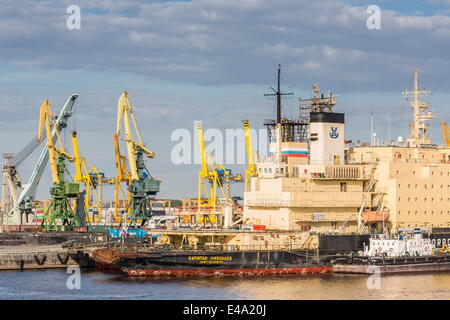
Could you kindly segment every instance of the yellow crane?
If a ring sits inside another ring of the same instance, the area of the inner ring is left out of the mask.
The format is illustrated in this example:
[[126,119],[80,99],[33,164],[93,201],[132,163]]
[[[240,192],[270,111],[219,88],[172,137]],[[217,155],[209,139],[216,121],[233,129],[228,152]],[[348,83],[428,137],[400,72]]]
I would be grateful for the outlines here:
[[248,120],[243,120],[244,130],[245,141],[247,160],[248,166],[247,164],[247,168],[245,171],[245,191],[249,191],[250,179],[252,177],[257,176],[257,173],[255,163],[256,156],[252,148],[251,134],[250,129],[250,125]]
[[[45,230],[50,231],[58,230],[57,220],[62,219],[62,226],[70,226],[79,225],[78,219],[69,202],[69,198],[78,198],[79,194],[79,184],[75,183],[70,183],[65,181],[65,174],[67,170],[65,163],[65,158],[72,162],[76,159],[64,150],[60,135],[55,124],[55,117],[51,109],[51,103],[46,99],[40,107],[40,112],[38,134],[38,142],[43,139],[42,133],[45,128],[46,133],[48,152],[53,184],[50,190],[51,197],[51,201],[49,206],[44,214],[42,224]],[[56,130],[56,134],[60,147],[58,148],[54,145],[52,137],[52,127]]]
[[450,131],[448,127],[447,122],[443,121],[440,122],[440,123],[442,134],[443,141],[445,146],[448,147],[450,147]]
[[[114,183],[116,179],[106,179],[103,173],[100,172],[84,158],[80,156],[78,144],[77,133],[76,131],[72,131],[72,141],[74,157],[75,171],[74,179],[76,183],[84,183],[86,192],[84,201],[84,205],[86,212],[86,218],[87,222],[101,222],[102,202],[102,187],[104,182],[109,183]],[[96,218],[94,214],[90,215],[90,210],[93,206],[90,204],[95,197],[95,203],[94,207],[96,207],[98,212]],[[88,165],[90,168],[88,171]],[[99,190],[97,193],[97,187]]]
[[[132,226],[136,226],[137,220],[141,220],[142,226],[151,215],[151,209],[149,203],[149,196],[155,195],[159,190],[160,181],[152,178],[144,163],[144,155],[148,158],[154,158],[155,154],[143,144],[140,131],[130,103],[128,93],[124,91],[118,101],[118,110],[116,131],[113,135],[116,155],[115,159],[118,172],[116,180],[116,216],[118,215],[117,211],[119,186],[119,182],[127,182],[128,186],[128,204],[126,210],[129,213]],[[119,139],[121,135],[122,123],[123,121],[124,137],[127,147],[127,152],[128,158],[120,154]],[[131,121],[137,137],[137,141],[133,140]],[[127,162],[130,169],[127,168]]]
[[[217,189],[219,188],[223,191],[222,185],[217,172],[214,168],[210,160],[209,155],[205,151],[205,145],[204,140],[203,127],[201,122],[197,122],[196,125],[197,134],[199,147],[201,163],[201,169],[198,173],[198,207],[204,206],[211,207],[215,208],[217,201]],[[207,199],[206,203],[202,200],[206,198]]]
[[[197,122],[196,127],[199,145],[201,164],[201,169],[198,173],[198,207],[212,207],[214,210],[217,204],[217,193],[219,189],[223,197],[228,199],[230,196],[230,182],[241,182],[243,177],[239,174],[233,175],[230,169],[226,169],[221,163],[215,163],[214,159],[205,150],[205,145],[204,140],[203,127],[201,122]],[[225,191],[223,187],[225,184]]]

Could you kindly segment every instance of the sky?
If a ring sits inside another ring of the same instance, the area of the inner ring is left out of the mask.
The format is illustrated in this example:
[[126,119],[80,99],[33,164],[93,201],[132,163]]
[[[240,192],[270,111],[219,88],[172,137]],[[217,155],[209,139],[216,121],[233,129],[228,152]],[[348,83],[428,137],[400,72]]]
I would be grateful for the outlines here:
[[[381,140],[407,135],[411,112],[401,92],[412,87],[412,68],[420,67],[420,87],[433,91],[428,100],[437,117],[430,124],[433,143],[441,143],[439,121],[450,121],[450,113],[448,108],[450,80],[450,0],[386,0],[382,1],[348,0],[195,0],[191,1],[89,0],[0,0],[0,153],[16,153],[37,135],[39,107],[44,99],[50,100],[57,114],[70,94],[77,93],[79,97],[70,125],[77,130],[82,155],[108,176],[116,175],[112,135],[116,126],[117,101],[123,90],[128,91],[146,145],[157,155],[146,163],[153,176],[162,180],[160,198],[192,197],[196,195],[198,164],[173,164],[171,153],[176,143],[170,139],[175,129],[189,129],[194,140],[194,121],[201,120],[206,129],[241,128],[241,120],[249,119],[253,128],[262,128],[263,120],[274,117],[274,104],[263,97],[276,83],[276,66],[282,64],[282,90],[295,93],[293,97],[283,101],[283,113],[288,117],[298,117],[298,97],[307,98],[311,96],[311,85],[317,83],[325,93],[330,91],[337,95],[336,112],[346,112],[346,139],[370,141],[370,113],[374,115],[375,127]],[[77,4],[81,13],[81,29],[67,29],[67,7]],[[367,7],[375,4],[381,9],[380,29],[369,29]],[[48,198],[51,173],[47,170],[39,188],[39,197]],[[33,155],[19,169],[24,181],[28,179],[37,156]],[[244,172],[244,165],[229,165],[236,172]],[[242,193],[242,184],[233,187],[233,194]],[[70,139],[66,145],[70,152]]]

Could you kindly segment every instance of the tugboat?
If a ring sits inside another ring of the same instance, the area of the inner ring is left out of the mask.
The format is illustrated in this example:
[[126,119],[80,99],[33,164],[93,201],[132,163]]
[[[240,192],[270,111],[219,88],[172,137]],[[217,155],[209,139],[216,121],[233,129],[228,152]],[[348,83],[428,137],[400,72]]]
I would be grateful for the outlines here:
[[384,274],[393,273],[425,272],[444,271],[450,270],[450,252],[446,246],[439,249],[435,249],[431,239],[424,237],[420,230],[414,230],[414,234],[401,234],[391,235],[387,234],[373,235],[369,240],[369,246],[364,246],[364,250],[355,255],[335,257],[332,261],[332,265],[333,273],[345,273],[372,274],[375,272]]

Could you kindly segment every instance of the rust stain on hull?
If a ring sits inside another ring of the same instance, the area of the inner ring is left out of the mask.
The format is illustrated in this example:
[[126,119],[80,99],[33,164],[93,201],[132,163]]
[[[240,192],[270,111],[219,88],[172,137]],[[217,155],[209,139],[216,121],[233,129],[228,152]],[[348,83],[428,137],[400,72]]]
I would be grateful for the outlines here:
[[319,267],[306,267],[284,268],[256,269],[169,269],[165,270],[161,269],[123,269],[130,276],[136,277],[141,276],[215,276],[268,276],[291,275],[302,275],[325,274],[332,273],[332,268],[327,266],[321,266]]

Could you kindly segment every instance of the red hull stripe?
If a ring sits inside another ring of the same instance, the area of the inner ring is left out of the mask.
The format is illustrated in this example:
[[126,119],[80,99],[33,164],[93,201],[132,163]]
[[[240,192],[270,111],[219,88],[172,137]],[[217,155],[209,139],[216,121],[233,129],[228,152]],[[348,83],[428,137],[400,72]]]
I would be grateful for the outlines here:
[[332,267],[320,266],[322,267],[309,267],[287,268],[256,269],[180,269],[170,269],[166,270],[148,269],[133,269],[123,270],[131,276],[170,276],[193,275],[201,276],[205,275],[220,276],[235,275],[250,276],[279,275],[298,274],[300,275],[332,273]]
[[308,156],[308,154],[282,154],[283,157],[296,157],[307,158]]

